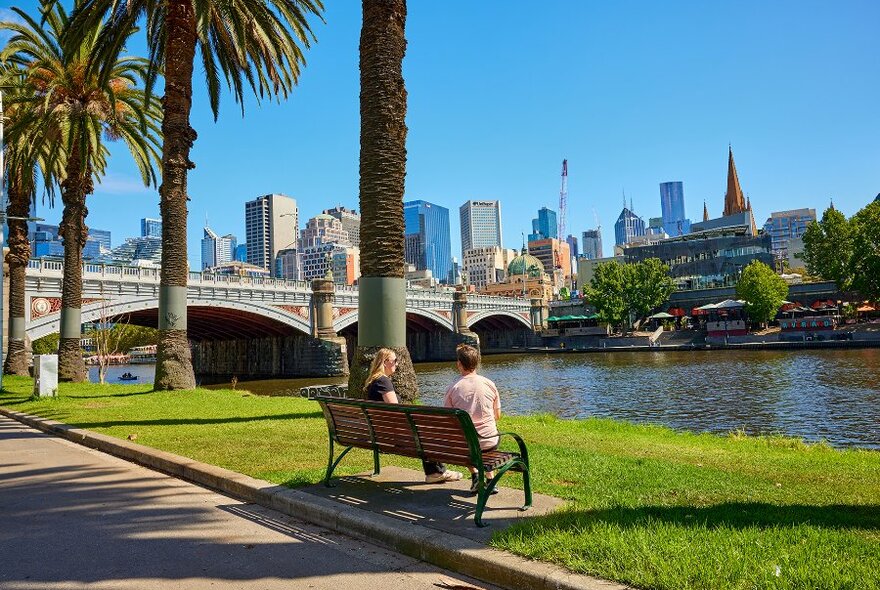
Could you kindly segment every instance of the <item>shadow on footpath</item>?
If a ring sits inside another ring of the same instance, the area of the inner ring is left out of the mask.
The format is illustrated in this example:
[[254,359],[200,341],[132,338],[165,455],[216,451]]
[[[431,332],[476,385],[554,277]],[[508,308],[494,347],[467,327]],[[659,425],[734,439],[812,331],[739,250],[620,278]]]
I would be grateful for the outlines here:
[[[398,571],[399,565],[351,558],[335,533],[319,534],[320,529],[301,524],[261,507],[205,500],[204,492],[192,493],[189,484],[141,468],[106,463],[101,454],[79,449],[59,449],[57,440],[32,430],[0,444],[0,552],[4,557],[0,575],[0,587],[36,586],[67,582],[79,585],[112,581],[152,580],[294,580],[313,577]],[[406,569],[411,572],[436,570],[421,562],[411,562]],[[12,455],[28,457],[17,461],[5,461]],[[266,530],[276,531],[267,537]]]

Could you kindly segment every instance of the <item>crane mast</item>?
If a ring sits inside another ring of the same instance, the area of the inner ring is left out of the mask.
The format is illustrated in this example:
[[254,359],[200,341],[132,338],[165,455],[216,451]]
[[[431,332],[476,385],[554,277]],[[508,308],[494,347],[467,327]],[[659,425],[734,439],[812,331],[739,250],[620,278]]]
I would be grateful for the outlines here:
[[567,223],[567,198],[568,194],[567,187],[567,179],[568,175],[567,166],[567,158],[562,161],[561,186],[559,201],[558,232],[558,238],[560,241],[565,240],[565,234]]

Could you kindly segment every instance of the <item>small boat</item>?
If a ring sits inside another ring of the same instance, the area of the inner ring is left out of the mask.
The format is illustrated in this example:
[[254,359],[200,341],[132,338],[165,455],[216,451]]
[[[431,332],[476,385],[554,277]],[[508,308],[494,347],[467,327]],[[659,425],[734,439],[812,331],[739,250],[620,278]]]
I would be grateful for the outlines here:
[[139,377],[128,372],[121,374],[121,376],[117,379],[125,381],[132,381],[137,380],[140,378]]

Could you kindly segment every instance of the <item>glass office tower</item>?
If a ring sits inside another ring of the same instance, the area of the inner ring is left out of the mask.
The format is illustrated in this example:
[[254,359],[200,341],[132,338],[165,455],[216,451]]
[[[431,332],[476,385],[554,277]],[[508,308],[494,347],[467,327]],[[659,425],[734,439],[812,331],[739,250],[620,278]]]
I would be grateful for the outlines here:
[[434,277],[442,282],[449,282],[452,269],[451,240],[450,235],[449,212],[447,208],[421,200],[404,202],[404,214],[406,242],[406,261],[415,265],[417,270],[430,269]]

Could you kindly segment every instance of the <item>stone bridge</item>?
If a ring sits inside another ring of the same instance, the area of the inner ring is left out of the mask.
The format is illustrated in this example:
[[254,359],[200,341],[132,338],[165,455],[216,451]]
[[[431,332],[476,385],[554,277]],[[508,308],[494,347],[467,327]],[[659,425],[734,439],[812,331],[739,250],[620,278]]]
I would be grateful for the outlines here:
[[[321,365],[336,362],[318,359],[332,342],[345,339],[338,354],[352,353],[356,343],[359,293],[357,287],[333,285],[326,281],[307,282],[278,279],[215,275],[191,272],[188,284],[188,334],[194,346],[194,362],[200,375],[277,376],[336,374],[339,370]],[[539,321],[540,310],[524,299],[456,293],[446,290],[408,289],[406,299],[407,343],[414,360],[449,360],[463,333],[477,333],[484,348],[504,349],[533,342],[533,321]],[[83,293],[82,322],[86,323],[119,317],[132,324],[154,327],[158,325],[159,269],[85,263],[83,267]],[[31,340],[59,331],[63,264],[57,261],[31,260],[26,273],[26,333]],[[317,282],[325,284],[318,292],[312,288]]]

